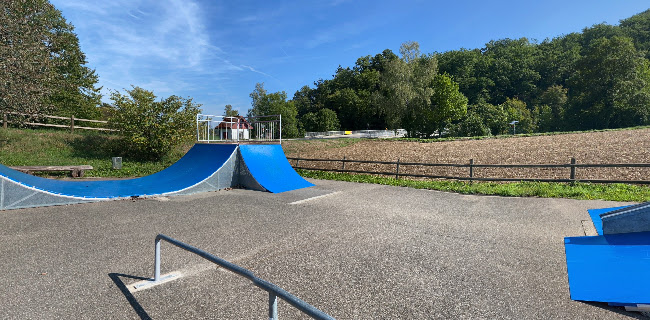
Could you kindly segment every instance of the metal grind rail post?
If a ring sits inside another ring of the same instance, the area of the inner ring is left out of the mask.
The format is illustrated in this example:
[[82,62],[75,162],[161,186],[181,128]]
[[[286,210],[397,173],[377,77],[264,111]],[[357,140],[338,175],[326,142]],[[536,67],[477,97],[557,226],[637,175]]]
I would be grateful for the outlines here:
[[278,320],[277,297],[282,299],[313,319],[334,319],[334,318],[291,294],[283,289],[275,285],[257,277],[250,271],[246,269],[197,248],[162,234],[158,234],[155,239],[155,253],[154,282],[161,281],[160,272],[161,257],[160,254],[160,245],[161,239],[182,249],[198,255],[205,259],[218,265],[223,268],[252,281],[254,285],[269,293],[269,320]]

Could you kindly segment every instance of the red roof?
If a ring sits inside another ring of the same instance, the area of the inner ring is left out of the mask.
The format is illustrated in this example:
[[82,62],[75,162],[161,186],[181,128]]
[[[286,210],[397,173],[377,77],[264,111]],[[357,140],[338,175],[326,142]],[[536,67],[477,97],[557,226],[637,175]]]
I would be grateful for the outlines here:
[[241,129],[253,129],[253,127],[245,120],[243,116],[237,116],[235,117],[224,117],[224,120],[215,128]]

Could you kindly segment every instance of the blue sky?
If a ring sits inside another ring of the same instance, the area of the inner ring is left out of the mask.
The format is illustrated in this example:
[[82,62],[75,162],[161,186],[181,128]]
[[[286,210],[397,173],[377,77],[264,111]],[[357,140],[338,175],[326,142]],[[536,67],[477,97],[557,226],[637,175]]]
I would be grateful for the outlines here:
[[422,53],[440,52],[462,48],[481,48],[487,42],[494,39],[525,37],[540,40],[579,31],[588,26],[603,22],[616,25],[620,20],[648,9],[650,5],[647,0],[479,1],[460,0],[452,1],[354,1],[350,0],[314,1],[222,1],[200,0],[51,0],[69,22],[73,24],[90,67],[97,71],[106,101],[110,90],[122,90],[136,85],[152,91],[160,98],[175,95],[193,98],[209,114],[222,114],[224,105],[231,104],[244,115],[252,102],[249,97],[257,82],[263,82],[268,92],[285,91],[290,99],[296,90],[321,78],[330,79],[338,66],[352,66],[359,57],[377,54],[388,48],[398,54],[400,44],[409,40],[419,42]]

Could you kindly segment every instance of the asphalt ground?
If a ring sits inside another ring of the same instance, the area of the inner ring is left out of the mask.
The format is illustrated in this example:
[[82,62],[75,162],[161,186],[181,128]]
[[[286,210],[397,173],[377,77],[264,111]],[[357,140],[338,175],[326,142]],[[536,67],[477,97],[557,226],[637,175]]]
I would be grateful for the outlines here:
[[[140,291],[131,290],[134,283],[153,276],[154,236],[162,233],[242,266],[338,319],[609,319],[640,318],[640,314],[598,303],[583,303],[570,300],[563,244],[563,237],[585,235],[582,222],[589,219],[586,209],[624,205],[615,202],[460,195],[442,192],[376,185],[314,180],[316,187],[278,194],[238,189],[169,198],[115,201],[67,206],[0,211],[0,319],[267,319],[268,294],[245,279],[216,267],[207,260],[162,242],[162,273],[176,272],[183,274],[179,279]],[[301,319],[306,317],[282,300],[279,305],[280,319]]]

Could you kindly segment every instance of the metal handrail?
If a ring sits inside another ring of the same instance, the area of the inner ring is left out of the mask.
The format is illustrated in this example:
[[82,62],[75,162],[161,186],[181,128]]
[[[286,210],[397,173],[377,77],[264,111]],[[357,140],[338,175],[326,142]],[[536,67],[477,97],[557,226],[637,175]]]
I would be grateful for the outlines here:
[[158,234],[155,239],[155,254],[154,277],[154,283],[161,281],[160,270],[160,244],[162,239],[182,249],[198,255],[207,260],[216,264],[225,269],[252,281],[254,285],[269,293],[269,320],[278,320],[277,298],[279,297],[313,319],[334,319],[334,318],[300,299],[283,289],[271,283],[257,277],[251,271],[192,246],[162,234]]

